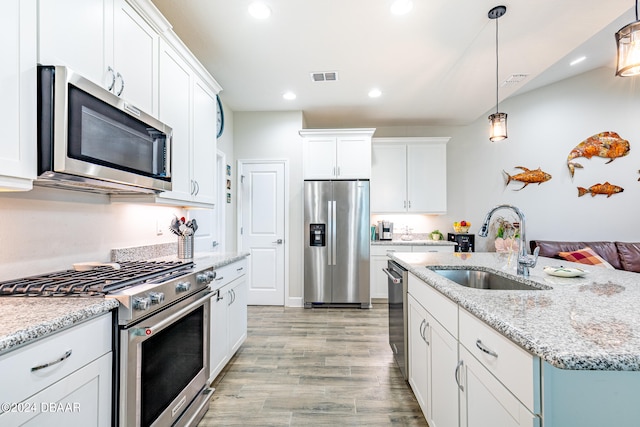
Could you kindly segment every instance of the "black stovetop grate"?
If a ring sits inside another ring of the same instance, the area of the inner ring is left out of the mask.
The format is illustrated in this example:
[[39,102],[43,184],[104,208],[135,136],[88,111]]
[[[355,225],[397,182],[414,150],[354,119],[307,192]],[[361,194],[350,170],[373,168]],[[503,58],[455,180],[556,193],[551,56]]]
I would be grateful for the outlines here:
[[137,284],[146,283],[160,279],[166,280],[173,276],[181,275],[193,267],[193,263],[185,263],[177,261],[131,261],[118,263],[121,269],[115,269],[109,266],[100,266],[88,271],[67,270],[46,274],[0,282],[0,296],[101,296],[109,292]]

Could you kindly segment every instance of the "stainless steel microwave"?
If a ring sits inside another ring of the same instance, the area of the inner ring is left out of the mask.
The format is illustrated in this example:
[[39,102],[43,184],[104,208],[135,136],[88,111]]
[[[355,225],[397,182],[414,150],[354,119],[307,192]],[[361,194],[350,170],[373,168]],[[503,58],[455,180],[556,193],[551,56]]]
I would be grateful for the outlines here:
[[171,190],[171,159],[172,129],[106,89],[62,66],[38,66],[38,176],[35,184],[105,194],[126,194],[155,193]]

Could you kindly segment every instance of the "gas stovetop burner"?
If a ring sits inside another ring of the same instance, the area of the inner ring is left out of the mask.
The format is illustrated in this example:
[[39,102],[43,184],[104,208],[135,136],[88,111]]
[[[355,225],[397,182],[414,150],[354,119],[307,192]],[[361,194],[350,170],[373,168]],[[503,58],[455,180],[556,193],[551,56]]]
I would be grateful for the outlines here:
[[119,262],[120,269],[114,269],[109,266],[101,266],[88,271],[67,270],[30,277],[0,282],[0,296],[75,296],[79,297],[102,296],[111,292],[139,284],[161,282],[186,273],[194,267],[192,262],[185,263],[177,261],[156,262],[148,261]]

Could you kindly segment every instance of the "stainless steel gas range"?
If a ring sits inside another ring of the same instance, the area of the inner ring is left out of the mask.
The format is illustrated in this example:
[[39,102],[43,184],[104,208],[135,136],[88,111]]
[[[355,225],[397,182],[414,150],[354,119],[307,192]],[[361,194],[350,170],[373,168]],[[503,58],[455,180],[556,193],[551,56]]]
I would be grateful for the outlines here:
[[118,319],[118,336],[115,341],[118,353],[115,384],[118,425],[122,427],[136,426],[185,426],[196,425],[208,408],[213,392],[207,385],[209,350],[210,301],[213,294],[208,285],[216,276],[212,268],[199,269],[191,262],[146,262],[140,261],[101,266],[87,271],[70,270],[13,280],[0,283],[0,296],[15,297],[92,297],[113,298],[119,300]]

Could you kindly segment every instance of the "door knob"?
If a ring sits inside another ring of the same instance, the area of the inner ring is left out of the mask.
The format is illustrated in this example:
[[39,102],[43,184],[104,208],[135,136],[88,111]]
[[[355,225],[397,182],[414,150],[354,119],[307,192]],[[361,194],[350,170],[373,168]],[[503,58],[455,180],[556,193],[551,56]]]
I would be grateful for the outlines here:
[[271,243],[281,244],[283,243],[283,239],[278,239],[275,241]]

